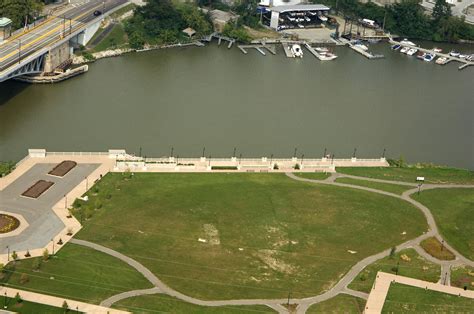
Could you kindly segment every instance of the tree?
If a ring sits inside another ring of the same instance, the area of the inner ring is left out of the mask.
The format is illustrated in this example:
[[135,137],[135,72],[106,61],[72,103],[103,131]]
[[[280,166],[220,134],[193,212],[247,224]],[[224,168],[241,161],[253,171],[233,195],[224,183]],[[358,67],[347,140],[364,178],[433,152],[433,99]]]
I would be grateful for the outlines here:
[[451,12],[451,8],[449,4],[444,0],[436,0],[435,5],[433,9],[432,16],[436,22],[438,22],[443,19],[447,19],[452,16]]
[[48,249],[44,249],[43,254],[43,260],[46,261],[49,259],[49,253]]
[[42,12],[43,4],[41,1],[37,0],[0,0],[0,16],[9,17],[12,21],[12,27],[15,29],[20,28],[28,24],[32,23],[34,19],[38,18]]
[[18,304],[22,302],[23,301],[19,293],[20,292],[17,292],[14,299],[16,300],[14,301]]
[[68,311],[69,307],[69,306],[66,300],[65,299],[62,305],[62,309],[63,308],[65,313]]
[[32,270],[34,271],[38,271],[40,269],[41,265],[41,259],[37,258],[35,258],[32,263]]
[[11,255],[12,258],[15,262],[18,258],[18,253],[17,255],[16,251],[13,251]]
[[392,247],[390,251],[389,257],[392,259],[393,259],[396,253],[396,247]]

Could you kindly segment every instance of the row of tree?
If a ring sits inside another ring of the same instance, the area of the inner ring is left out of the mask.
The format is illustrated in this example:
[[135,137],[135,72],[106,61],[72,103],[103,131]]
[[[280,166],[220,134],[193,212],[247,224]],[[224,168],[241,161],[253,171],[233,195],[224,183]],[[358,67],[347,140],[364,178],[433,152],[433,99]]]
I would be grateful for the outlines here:
[[12,25],[13,29],[17,29],[22,27],[26,24],[32,23],[36,19],[42,15],[42,11],[44,4],[52,1],[48,0],[0,0],[0,17],[6,17],[12,20]]
[[147,44],[158,44],[171,43],[184,40],[186,35],[182,33],[183,28],[191,27],[197,32],[196,36],[211,33],[212,27],[209,17],[206,15],[194,5],[188,3],[174,4],[169,0],[148,0],[146,5],[141,7],[137,7],[132,18],[126,22],[125,29],[129,38],[130,44],[133,48],[140,48]]
[[450,6],[445,0],[436,0],[432,15],[427,14],[421,6],[418,0],[402,0],[402,2],[393,4],[385,7],[379,6],[371,2],[365,3],[361,3],[357,0],[310,0],[316,3],[324,3],[340,13],[352,18],[366,18],[374,20],[380,25],[384,25],[385,30],[398,35],[413,38],[439,41],[456,42],[461,39],[470,40],[474,40],[474,26],[465,23],[463,19],[452,16]]

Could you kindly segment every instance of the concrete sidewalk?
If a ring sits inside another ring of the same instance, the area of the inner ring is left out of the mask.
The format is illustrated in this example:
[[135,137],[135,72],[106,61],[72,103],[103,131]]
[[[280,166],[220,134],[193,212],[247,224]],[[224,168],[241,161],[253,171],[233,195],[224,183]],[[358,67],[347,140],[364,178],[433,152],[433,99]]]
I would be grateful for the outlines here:
[[377,276],[367,301],[364,313],[371,314],[381,313],[385,302],[386,297],[390,287],[391,283],[398,283],[420,288],[444,293],[474,299],[474,291],[466,290],[459,288],[448,286],[438,283],[434,283],[411,278],[382,272],[378,272]]
[[0,287],[0,295],[5,295],[10,298],[14,298],[18,292],[23,300],[27,301],[51,306],[55,307],[62,308],[63,302],[66,301],[68,305],[69,309],[85,313],[101,313],[120,314],[131,313],[129,312],[112,309],[105,307],[78,301],[51,296],[28,291],[15,289],[14,288]]

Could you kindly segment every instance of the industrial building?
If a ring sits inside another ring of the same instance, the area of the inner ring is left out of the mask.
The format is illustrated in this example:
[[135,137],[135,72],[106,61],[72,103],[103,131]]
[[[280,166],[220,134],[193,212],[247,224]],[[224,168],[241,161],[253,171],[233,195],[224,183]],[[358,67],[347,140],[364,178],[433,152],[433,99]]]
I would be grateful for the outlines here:
[[321,24],[327,22],[328,18],[327,16],[329,12],[330,8],[324,5],[318,4],[298,4],[296,5],[289,5],[275,6],[266,8],[262,8],[262,16],[263,14],[262,22],[276,30],[293,29],[297,28],[301,29],[308,28],[314,28],[321,27]]

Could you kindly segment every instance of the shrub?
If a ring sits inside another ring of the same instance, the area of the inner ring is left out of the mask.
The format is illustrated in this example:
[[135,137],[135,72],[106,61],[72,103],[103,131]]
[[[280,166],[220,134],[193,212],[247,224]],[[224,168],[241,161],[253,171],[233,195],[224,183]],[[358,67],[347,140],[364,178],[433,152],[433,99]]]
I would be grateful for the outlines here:
[[16,300],[14,301],[18,304],[22,302],[23,301],[19,293],[17,292],[14,299]]
[[367,275],[365,274],[361,274],[359,277],[360,281],[366,281],[367,279]]
[[37,258],[36,257],[33,261],[32,266],[32,270],[34,271],[38,271],[41,267],[41,259]]
[[42,256],[44,261],[47,261],[49,258],[49,253],[48,249],[44,249],[43,254]]
[[65,299],[62,305],[62,307],[64,310],[68,310],[69,308],[68,304]]
[[68,228],[67,231],[67,235],[69,236],[73,235],[73,229],[72,228]]
[[111,194],[107,194],[106,197],[107,200],[109,200],[113,197],[112,196]]
[[392,272],[397,273],[398,273],[398,266],[394,266],[391,268]]
[[300,163],[299,165],[298,163],[294,165],[294,169],[296,170],[300,170]]
[[278,164],[275,163],[273,167],[274,170],[279,170],[279,168]]
[[99,188],[98,187],[94,187],[93,192],[96,194],[100,193],[99,192]]
[[18,258],[18,256],[16,252],[17,251],[13,251],[11,255],[12,258],[15,262]]
[[389,257],[392,259],[395,257],[396,251],[396,247],[392,247],[390,251]]
[[95,208],[97,209],[101,209],[102,208],[102,204],[98,199],[95,203]]

